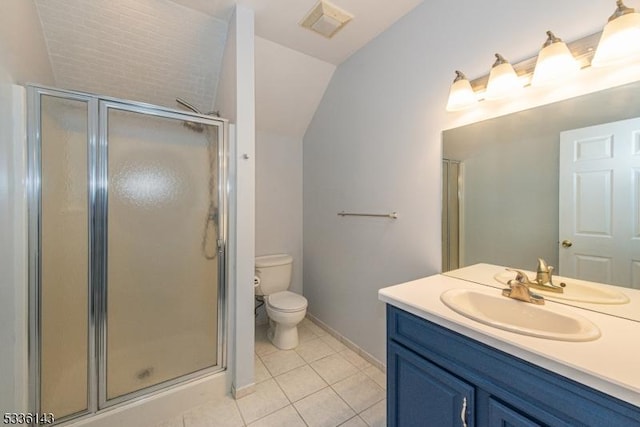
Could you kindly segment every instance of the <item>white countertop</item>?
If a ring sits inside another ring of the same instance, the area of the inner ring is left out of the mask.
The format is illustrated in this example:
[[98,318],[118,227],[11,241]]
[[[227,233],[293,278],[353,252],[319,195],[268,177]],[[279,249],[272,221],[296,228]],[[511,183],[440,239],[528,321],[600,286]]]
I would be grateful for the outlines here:
[[[583,280],[564,278],[561,276],[553,275],[554,282],[559,283],[563,281],[575,281],[589,284],[606,289],[623,293],[631,300],[625,304],[598,304],[566,300],[560,299],[556,299],[553,294],[547,293],[541,293],[546,299],[569,305],[633,320],[640,321],[640,289],[636,289],[591,282]],[[444,275],[474,282],[499,288],[505,288],[505,284],[495,279],[496,274],[505,272],[505,266],[496,265],[484,263],[480,263],[450,271],[443,273]],[[522,269],[528,276],[534,278],[535,272]],[[540,293],[537,289],[532,289],[533,292]]]
[[[425,319],[551,371],[640,407],[640,323],[553,302],[547,300],[545,308],[565,312],[573,312],[589,319],[600,328],[602,335],[597,340],[586,342],[565,342],[527,336],[499,329],[474,321],[455,312],[441,302],[440,296],[444,291],[455,288],[491,290],[488,286],[442,275],[435,275],[382,289],[378,292],[380,300]],[[500,289],[495,289],[496,295],[501,295]]]

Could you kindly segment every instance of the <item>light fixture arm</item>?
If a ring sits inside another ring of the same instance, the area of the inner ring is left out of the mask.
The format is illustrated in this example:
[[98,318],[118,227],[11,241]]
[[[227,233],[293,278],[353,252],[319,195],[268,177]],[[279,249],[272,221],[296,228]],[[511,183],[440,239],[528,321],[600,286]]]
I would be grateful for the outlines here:
[[552,31],[547,31],[546,33],[548,37],[542,47],[544,48],[554,43],[562,42],[562,39],[558,38]]
[[456,76],[454,80],[454,83],[459,81],[462,80],[468,80],[464,73],[458,70],[455,70]]
[[492,68],[502,64],[508,63],[508,62],[501,54],[497,53],[495,53],[496,60],[492,66]]
[[608,20],[609,22],[614,20],[624,15],[635,12],[635,10],[624,5],[622,0],[617,0],[616,5],[617,3],[617,7],[614,13],[610,16]]

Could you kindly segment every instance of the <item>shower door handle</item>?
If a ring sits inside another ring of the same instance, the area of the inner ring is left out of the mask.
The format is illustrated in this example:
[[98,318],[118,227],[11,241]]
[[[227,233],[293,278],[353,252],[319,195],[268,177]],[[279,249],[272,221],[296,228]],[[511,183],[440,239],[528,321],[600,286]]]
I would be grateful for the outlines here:
[[224,240],[222,239],[217,239],[217,244],[218,252],[221,256],[223,254],[224,250]]

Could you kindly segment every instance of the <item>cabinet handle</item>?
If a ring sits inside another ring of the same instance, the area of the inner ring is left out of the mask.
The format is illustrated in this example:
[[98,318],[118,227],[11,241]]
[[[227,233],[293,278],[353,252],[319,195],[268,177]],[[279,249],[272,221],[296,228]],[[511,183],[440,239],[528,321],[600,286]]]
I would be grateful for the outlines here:
[[466,419],[467,413],[467,400],[465,396],[463,399],[463,401],[462,408],[460,416],[462,423],[462,427],[467,427],[467,423]]

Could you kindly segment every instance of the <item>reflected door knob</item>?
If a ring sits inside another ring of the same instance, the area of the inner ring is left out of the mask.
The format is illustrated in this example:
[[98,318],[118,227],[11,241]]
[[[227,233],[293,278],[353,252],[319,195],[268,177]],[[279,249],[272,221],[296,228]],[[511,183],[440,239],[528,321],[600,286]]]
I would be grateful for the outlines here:
[[572,242],[569,240],[563,240],[562,243],[561,243],[564,248],[568,248],[572,246]]

